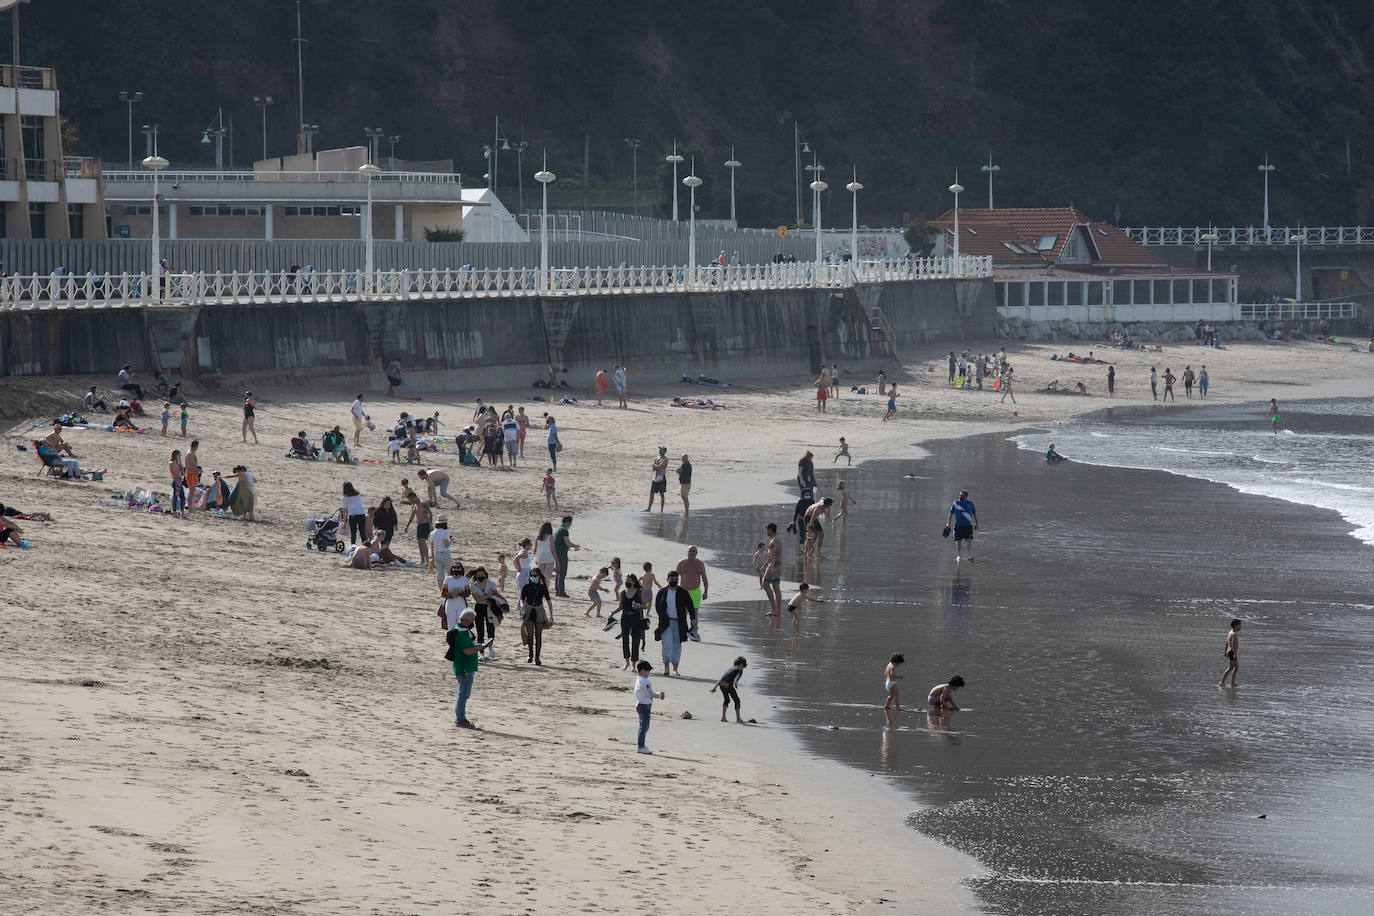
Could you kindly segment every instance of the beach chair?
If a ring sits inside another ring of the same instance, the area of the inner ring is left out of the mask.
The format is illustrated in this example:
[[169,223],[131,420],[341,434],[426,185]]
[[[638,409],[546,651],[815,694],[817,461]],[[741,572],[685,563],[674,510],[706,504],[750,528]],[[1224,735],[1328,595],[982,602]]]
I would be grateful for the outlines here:
[[44,461],[42,455],[38,453],[35,447],[35,456],[40,464],[40,468],[36,476],[42,477],[45,476],[60,479],[65,479],[62,473],[61,465],[55,464],[49,464]]

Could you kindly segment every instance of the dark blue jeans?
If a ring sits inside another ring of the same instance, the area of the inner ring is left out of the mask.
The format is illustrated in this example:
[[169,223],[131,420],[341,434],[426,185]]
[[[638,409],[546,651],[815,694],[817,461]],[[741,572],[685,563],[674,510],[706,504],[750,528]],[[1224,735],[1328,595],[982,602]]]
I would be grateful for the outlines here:
[[652,705],[651,703],[639,703],[636,707],[639,719],[639,723],[637,740],[639,748],[644,748],[647,734],[650,724],[650,720]]

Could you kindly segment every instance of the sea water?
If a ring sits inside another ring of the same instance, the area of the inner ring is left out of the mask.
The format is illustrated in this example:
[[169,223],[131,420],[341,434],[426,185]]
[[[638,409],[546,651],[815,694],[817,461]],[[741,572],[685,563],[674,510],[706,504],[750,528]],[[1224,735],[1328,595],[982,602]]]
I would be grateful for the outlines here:
[[[819,569],[802,569],[793,539],[786,549],[784,598],[803,576],[823,600],[808,611],[795,638],[789,621],[770,622],[762,600],[703,609],[702,633],[740,645],[751,661],[745,688],[746,715],[795,727],[810,750],[890,779],[924,807],[909,820],[913,828],[976,857],[985,871],[969,880],[987,912],[1029,914],[1366,913],[1374,896],[1374,549],[1351,535],[1351,523],[1368,527],[1362,498],[1361,444],[1370,433],[1365,404],[1283,405],[1283,434],[1272,434],[1262,408],[1119,415],[1069,423],[1054,429],[935,443],[928,458],[819,471],[823,492],[843,476],[858,502],[847,524],[830,525]],[[690,527],[649,519],[650,533],[712,548],[713,562],[744,571],[767,521],[788,522],[791,503],[694,513]],[[952,542],[939,536],[951,501],[960,488],[970,489],[980,517],[976,561],[955,562]],[[891,719],[883,712],[882,668],[893,651],[904,652],[903,713]],[[1218,690],[1228,620],[1242,617],[1240,688]],[[964,710],[945,717],[924,710],[926,691],[957,672],[969,682],[957,697]],[[1074,461],[1050,467],[1041,455],[1051,438]],[[873,868],[920,869],[920,862],[875,862]]]

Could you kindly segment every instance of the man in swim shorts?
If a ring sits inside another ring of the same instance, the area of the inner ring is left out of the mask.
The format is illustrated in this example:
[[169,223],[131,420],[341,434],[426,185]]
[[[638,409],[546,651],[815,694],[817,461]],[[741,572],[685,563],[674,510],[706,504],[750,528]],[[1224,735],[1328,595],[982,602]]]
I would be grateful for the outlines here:
[[660,512],[664,512],[664,503],[666,491],[666,469],[668,464],[667,451],[666,447],[660,446],[658,450],[658,455],[653,461],[651,467],[652,476],[648,507],[644,511],[651,511],[654,496],[658,495],[660,503]]
[[762,585],[770,603],[771,610],[769,616],[779,617],[781,609],[780,584],[781,556],[781,545],[778,535],[777,523],[769,522],[766,527],[768,539],[766,560],[762,570]]
[[952,527],[956,545],[956,563],[962,558],[963,542],[968,541],[969,553],[968,560],[974,561],[972,540],[978,524],[975,507],[969,499],[968,490],[961,490],[958,497],[951,506],[947,524]]
[[691,597],[693,606],[699,612],[704,602],[708,597],[709,585],[704,562],[698,558],[698,548],[693,545],[688,548],[687,557],[677,564],[676,571],[680,577],[680,584],[682,588],[686,589]]
[[355,431],[354,438],[355,447],[360,445],[360,436],[366,417],[363,406],[363,393],[358,393],[355,400],[352,404],[350,410]]

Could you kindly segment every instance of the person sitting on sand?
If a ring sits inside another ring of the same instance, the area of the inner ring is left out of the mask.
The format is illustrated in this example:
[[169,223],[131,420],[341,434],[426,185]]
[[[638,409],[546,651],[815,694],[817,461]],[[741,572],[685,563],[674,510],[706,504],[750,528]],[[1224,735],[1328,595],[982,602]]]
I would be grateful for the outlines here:
[[928,701],[930,706],[936,709],[960,710],[954,699],[954,692],[966,685],[963,678],[959,675],[955,675],[946,683],[937,685],[929,690]]
[[1050,463],[1056,463],[1069,460],[1057,451],[1054,443],[1050,443],[1045,455],[1046,461]]
[[103,412],[107,410],[107,406],[105,400],[98,394],[96,386],[90,386],[89,390],[83,399],[82,406],[83,410],[90,412]]
[[393,552],[386,543],[388,533],[379,528],[374,528],[372,538],[365,544],[367,551],[377,555],[382,563],[398,563],[402,565],[410,565],[408,561]]
[[304,430],[300,430],[291,440],[291,453],[288,457],[308,459],[316,459],[319,454],[319,448],[310,443]]
[[[77,459],[73,457],[64,457],[44,440],[30,440],[41,461],[48,466],[61,468],[66,479],[81,481],[87,480],[86,474],[80,468]],[[106,469],[97,470],[90,472],[90,476],[95,479],[103,478]]]

